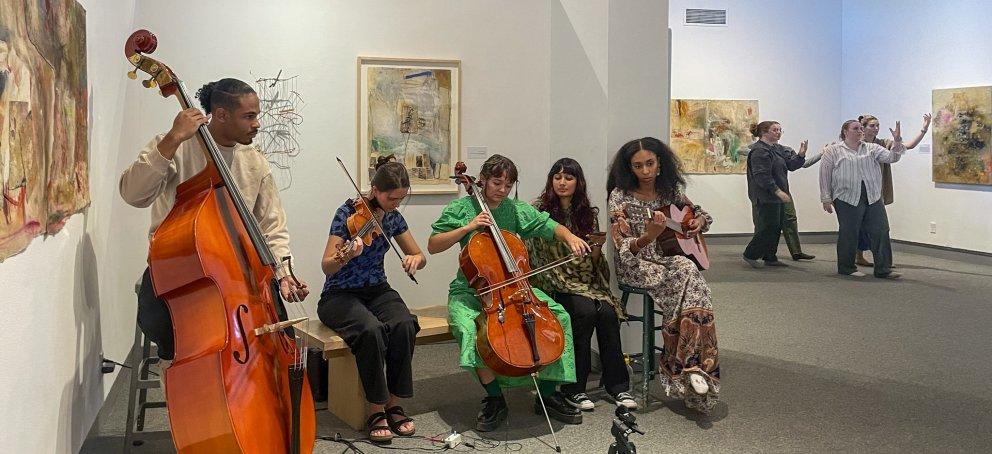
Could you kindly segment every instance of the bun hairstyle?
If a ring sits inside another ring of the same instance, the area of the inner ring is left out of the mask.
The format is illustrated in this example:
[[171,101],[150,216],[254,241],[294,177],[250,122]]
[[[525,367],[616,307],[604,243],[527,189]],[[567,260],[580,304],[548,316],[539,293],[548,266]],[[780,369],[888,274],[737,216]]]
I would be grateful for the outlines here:
[[869,114],[865,114],[858,117],[857,120],[859,122],[864,126],[865,126],[873,120],[878,121],[877,117],[874,116]]
[[406,188],[410,188],[410,181],[408,173],[405,166],[395,161],[395,155],[379,156],[376,161],[375,166],[375,173],[371,180],[371,185],[380,191],[390,191],[395,189]]
[[845,138],[845,132],[851,124],[856,123],[860,123],[861,121],[859,116],[859,120],[848,120],[843,123],[839,137],[842,140],[846,139]]
[[755,124],[750,127],[750,131],[753,137],[759,138],[765,133],[774,125],[779,123],[776,121],[763,121],[759,123]]
[[239,98],[244,95],[251,94],[255,94],[254,89],[246,83],[240,80],[231,78],[226,78],[217,81],[208,83],[203,86],[197,91],[195,96],[199,99],[204,111],[209,114],[213,112],[215,108],[221,107],[231,109],[237,107]]

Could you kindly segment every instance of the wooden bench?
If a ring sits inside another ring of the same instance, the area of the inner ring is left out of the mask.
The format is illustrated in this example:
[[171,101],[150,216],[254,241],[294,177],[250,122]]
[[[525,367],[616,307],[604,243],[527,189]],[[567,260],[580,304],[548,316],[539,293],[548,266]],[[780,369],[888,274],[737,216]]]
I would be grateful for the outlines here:
[[[307,340],[311,347],[317,347],[323,350],[324,358],[328,360],[328,390],[327,394],[328,410],[355,430],[363,430],[367,413],[367,403],[362,385],[357,371],[356,360],[350,349],[339,335],[318,320],[310,320],[305,324],[297,325],[297,329]],[[447,320],[447,306],[433,306],[428,308],[411,309],[411,313],[417,315],[420,329],[415,341],[418,345],[438,342],[453,339]]]

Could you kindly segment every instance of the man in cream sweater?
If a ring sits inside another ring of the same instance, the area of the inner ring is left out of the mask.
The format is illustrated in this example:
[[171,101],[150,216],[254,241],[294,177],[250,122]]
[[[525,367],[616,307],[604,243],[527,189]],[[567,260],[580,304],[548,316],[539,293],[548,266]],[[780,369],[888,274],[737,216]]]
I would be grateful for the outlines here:
[[[258,96],[250,86],[239,80],[228,78],[206,84],[196,93],[206,114],[192,107],[179,113],[167,134],[155,136],[140,152],[137,158],[122,174],[119,184],[120,194],[128,204],[141,208],[151,206],[150,237],[173,207],[178,185],[203,170],[207,161],[205,151],[195,135],[200,125],[206,124],[221,153],[246,204],[256,218],[269,247],[277,259],[290,256],[289,239],[285,216],[268,162],[255,148],[249,146],[258,131],[260,107]],[[158,345],[164,369],[174,357],[174,340],[171,316],[164,302],[156,297],[147,268],[141,279],[138,294],[138,323],[145,335]],[[286,269],[279,269],[280,292],[285,300],[292,302],[302,301],[310,291],[307,284],[292,278]]]

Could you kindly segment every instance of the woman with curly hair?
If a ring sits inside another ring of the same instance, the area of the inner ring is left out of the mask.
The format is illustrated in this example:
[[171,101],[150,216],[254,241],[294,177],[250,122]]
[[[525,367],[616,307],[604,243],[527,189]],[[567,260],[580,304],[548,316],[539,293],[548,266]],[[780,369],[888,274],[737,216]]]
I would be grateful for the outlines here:
[[[718,401],[720,371],[711,292],[697,266],[685,256],[665,256],[656,241],[666,228],[666,215],[660,210],[669,205],[692,206],[695,216],[686,233],[690,236],[705,232],[713,221],[710,215],[684,195],[685,182],[679,160],[669,147],[656,138],[646,137],[630,141],[620,148],[611,166],[607,184],[612,234],[616,249],[615,262],[618,281],[631,286],[645,288],[661,311],[664,343],[660,367],[661,381],[668,395],[682,398],[687,407],[708,413]],[[653,214],[650,219],[640,219],[626,215],[630,207],[646,208]]]

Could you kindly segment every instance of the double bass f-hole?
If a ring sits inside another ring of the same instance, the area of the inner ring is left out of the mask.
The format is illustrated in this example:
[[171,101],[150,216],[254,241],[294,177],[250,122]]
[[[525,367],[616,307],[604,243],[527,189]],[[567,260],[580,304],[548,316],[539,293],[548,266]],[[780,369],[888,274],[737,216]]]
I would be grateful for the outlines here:
[[236,317],[237,326],[240,333],[240,337],[244,351],[244,358],[242,359],[240,351],[233,351],[233,358],[240,364],[246,364],[250,356],[250,351],[244,326],[244,322],[241,318],[241,314],[250,312],[244,304],[238,306]]

